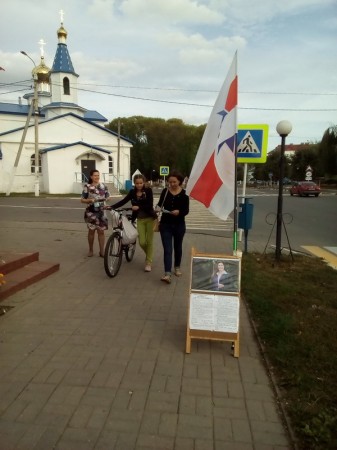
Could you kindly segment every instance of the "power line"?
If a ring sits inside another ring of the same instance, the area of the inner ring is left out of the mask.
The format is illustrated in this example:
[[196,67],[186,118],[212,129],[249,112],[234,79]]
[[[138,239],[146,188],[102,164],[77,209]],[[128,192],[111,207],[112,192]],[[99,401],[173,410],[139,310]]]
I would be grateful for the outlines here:
[[16,92],[27,91],[27,87],[26,87],[22,89],[13,90],[13,91],[0,92],[0,95],[3,95],[12,93]]
[[308,93],[302,92],[273,92],[253,91],[242,91],[241,94],[245,94],[274,95],[289,95],[318,96],[337,96],[337,93],[312,93],[306,92]]
[[[171,88],[159,87],[120,85],[117,85],[89,83],[78,83],[79,86],[85,86],[106,87],[128,89],[138,89],[149,90],[170,91],[192,92],[209,93],[217,93],[218,91],[214,90],[192,89],[181,88],[173,87]],[[269,95],[289,95],[312,96],[337,96],[337,92],[324,93],[320,92],[292,92],[252,91],[239,91],[239,94],[246,94]],[[0,83],[0,86],[21,85],[21,83],[26,83],[31,81],[31,79],[27,80],[24,80],[11,83]],[[79,87],[78,90],[82,90]],[[99,91],[93,91],[99,93]]]
[[[1,88],[2,87],[6,86],[19,85],[23,85],[20,83],[25,83],[33,81],[30,78],[29,80],[15,81],[17,82],[7,83],[0,83]],[[25,86],[24,84],[23,86]]]
[[[95,90],[79,88],[73,88],[79,91],[92,93],[96,94],[105,95],[129,99],[162,103],[182,105],[190,106],[205,107],[210,108],[215,105],[199,104],[197,103],[181,102],[169,100],[161,100],[142,97],[131,96],[119,94],[114,93],[102,92]],[[337,110],[336,108],[313,109],[295,108],[274,108],[252,107],[238,107],[239,110],[248,110],[271,111],[283,111],[306,112],[336,112]],[[60,84],[53,84],[57,86],[63,86]],[[17,92],[16,90],[11,92]]]
[[307,112],[336,112],[337,110],[337,109],[306,109],[286,108],[267,108],[249,107],[238,107],[238,109],[251,110],[271,111],[282,111]]
[[[149,101],[161,103],[167,103],[174,104],[191,106],[206,107],[210,108],[214,106],[214,105],[201,104],[185,102],[181,102],[166,100],[161,100],[142,97],[130,96],[119,94],[103,92],[87,89],[76,88],[80,91],[93,93],[97,94],[106,95],[124,98],[139,100],[145,101]],[[268,108],[246,107],[238,107],[238,109],[254,110],[277,111],[285,111],[320,112],[326,112],[337,111],[337,109],[306,109],[284,108]]]
[[[199,104],[197,103],[181,102],[166,100],[161,100],[142,97],[130,96],[119,94],[109,93],[96,91],[85,89],[77,89],[85,92],[90,92],[92,93],[112,96],[131,99],[156,102],[191,106],[206,107],[210,108],[215,105]],[[277,111],[291,111],[314,112],[328,112],[337,111],[337,109],[311,109],[279,108],[268,108],[246,107],[238,107],[238,109],[253,110]]]
[[[79,85],[84,86],[110,87],[114,88],[135,89],[153,90],[172,91],[192,92],[211,93],[215,93],[219,91],[213,90],[194,89],[178,88],[171,88],[151,87],[139,86],[117,85],[102,84],[82,83],[78,83]],[[279,95],[299,95],[332,96],[337,96],[337,93],[322,93],[312,92],[314,93],[306,92],[275,92],[253,91],[239,91],[239,94],[246,94]]]
[[[84,127],[82,125],[78,124],[73,121],[68,119],[67,117],[63,117],[64,120],[67,121],[73,125],[74,125],[80,128],[80,129],[84,129]],[[61,114],[54,112],[56,111],[50,110],[50,113],[55,117],[59,117],[60,115]],[[279,136],[274,135],[276,136],[271,135],[270,138],[275,138]],[[39,101],[39,106],[42,107],[44,106]],[[308,138],[308,136],[304,136],[303,138]],[[250,109],[248,108],[240,108],[243,109]],[[302,138],[300,135],[298,138]],[[198,105],[201,106],[206,106],[204,105]],[[43,123],[43,122],[44,121],[40,122]],[[253,109],[252,107],[251,109]]]

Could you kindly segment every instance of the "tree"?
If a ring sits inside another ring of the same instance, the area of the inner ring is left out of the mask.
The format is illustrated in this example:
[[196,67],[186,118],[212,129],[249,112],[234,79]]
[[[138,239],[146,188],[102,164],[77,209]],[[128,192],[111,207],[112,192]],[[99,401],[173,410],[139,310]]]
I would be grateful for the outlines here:
[[[313,168],[315,178],[320,177],[323,175],[321,167],[318,149],[319,144],[315,143],[299,144],[291,157],[285,155],[284,175],[286,178],[290,178],[294,180],[305,180],[306,169],[309,165]],[[256,165],[254,171],[254,178],[262,180],[269,180],[269,173],[273,173],[273,179],[278,181],[279,175],[279,168],[281,147],[279,146],[275,148],[275,149],[268,153],[266,163]]]
[[141,116],[135,116],[127,118],[113,119],[106,127],[117,133],[119,119],[121,124],[121,135],[128,138],[133,141],[133,146],[131,152],[131,173],[138,169],[149,179],[153,179],[153,173],[158,174],[160,166],[169,166],[170,170],[175,169],[180,171],[184,175],[189,175],[206,125],[199,126],[187,125],[180,119],[174,118],[167,120],[156,118],[149,118]]
[[313,170],[313,177],[316,178],[321,176],[320,164],[319,160],[318,149],[318,144],[308,144],[307,147],[297,151],[294,154],[291,158],[291,170],[290,177],[294,180],[305,180],[307,167],[310,166]]
[[[271,172],[273,181],[279,180],[279,168],[281,151],[280,148],[276,148],[276,149],[268,153],[266,162],[263,164],[256,164],[254,171],[254,177],[257,179],[266,181],[269,180],[269,175]],[[284,176],[287,177],[289,176],[289,162],[287,158],[285,158],[284,171]]]
[[334,126],[330,127],[324,132],[321,143],[319,145],[318,150],[320,162],[321,169],[323,173],[326,178],[337,178],[337,125]]

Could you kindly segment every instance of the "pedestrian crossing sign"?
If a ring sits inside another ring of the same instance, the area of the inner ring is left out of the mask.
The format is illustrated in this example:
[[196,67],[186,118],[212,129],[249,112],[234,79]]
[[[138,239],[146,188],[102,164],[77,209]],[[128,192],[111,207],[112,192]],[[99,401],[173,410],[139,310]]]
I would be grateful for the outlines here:
[[237,163],[248,163],[252,164],[261,163],[265,163],[267,158],[268,135],[269,127],[267,124],[243,124],[238,126],[237,151]]
[[169,172],[169,166],[160,166],[160,175],[163,176],[168,176]]

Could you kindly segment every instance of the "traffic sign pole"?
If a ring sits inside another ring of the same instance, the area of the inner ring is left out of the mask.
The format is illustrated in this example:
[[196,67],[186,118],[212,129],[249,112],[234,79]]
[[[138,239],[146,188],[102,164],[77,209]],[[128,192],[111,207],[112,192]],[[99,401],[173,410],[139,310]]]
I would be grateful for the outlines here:
[[160,171],[159,169],[160,176],[163,176],[164,178],[164,188],[166,184],[166,179],[165,177],[169,175],[169,166],[160,166]]

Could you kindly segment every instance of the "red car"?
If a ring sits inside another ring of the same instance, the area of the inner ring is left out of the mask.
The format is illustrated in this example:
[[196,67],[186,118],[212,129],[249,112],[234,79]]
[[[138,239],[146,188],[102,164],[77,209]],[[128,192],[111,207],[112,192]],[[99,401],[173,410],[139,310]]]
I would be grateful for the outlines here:
[[291,196],[295,195],[304,196],[308,196],[312,195],[316,197],[320,195],[321,191],[320,187],[318,185],[311,181],[302,181],[300,182],[295,182],[291,187],[289,191]]

